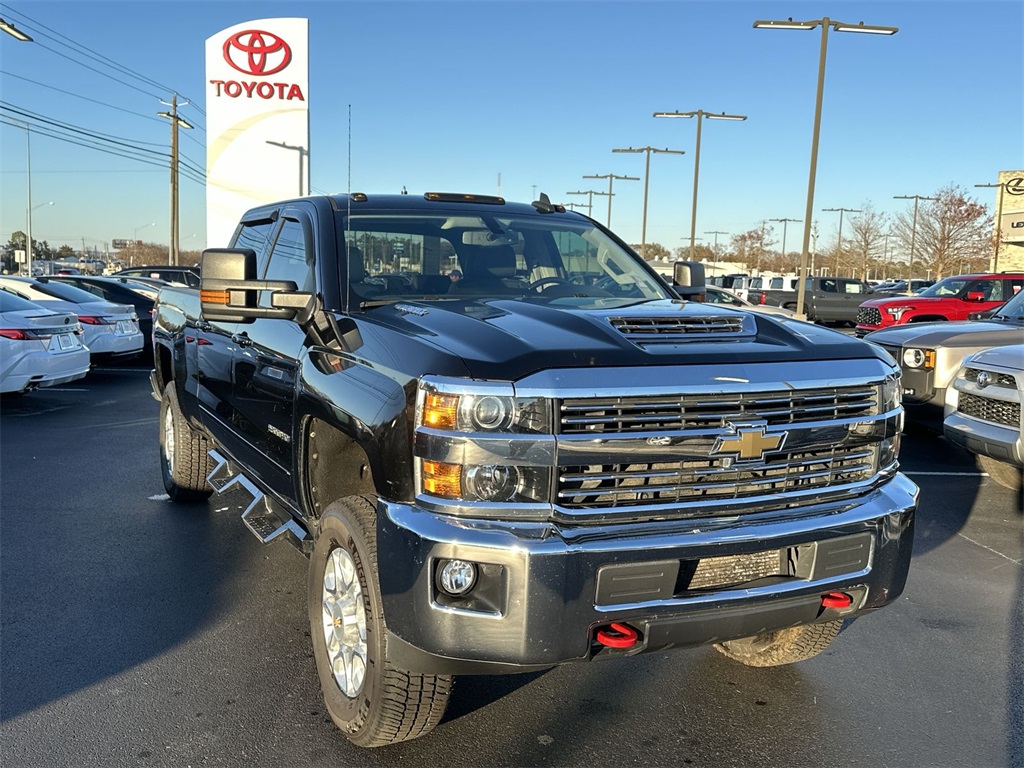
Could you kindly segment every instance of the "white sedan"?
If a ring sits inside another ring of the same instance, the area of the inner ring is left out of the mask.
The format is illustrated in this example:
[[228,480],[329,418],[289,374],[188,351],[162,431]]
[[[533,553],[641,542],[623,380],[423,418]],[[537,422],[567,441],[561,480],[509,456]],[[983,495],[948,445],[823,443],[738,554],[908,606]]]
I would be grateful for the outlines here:
[[735,293],[723,288],[706,285],[706,302],[725,305],[766,314],[789,317],[793,317],[795,313],[791,310],[776,306],[756,304],[741,298]]
[[14,277],[0,277],[0,288],[53,311],[76,314],[84,332],[83,343],[94,359],[132,357],[141,354],[144,340],[138,324],[138,318],[133,307],[98,299],[95,295],[76,287],[40,278]]
[[90,353],[81,343],[82,331],[75,314],[51,311],[6,291],[0,290],[0,393],[23,393],[37,388],[62,384],[84,377],[90,368]]

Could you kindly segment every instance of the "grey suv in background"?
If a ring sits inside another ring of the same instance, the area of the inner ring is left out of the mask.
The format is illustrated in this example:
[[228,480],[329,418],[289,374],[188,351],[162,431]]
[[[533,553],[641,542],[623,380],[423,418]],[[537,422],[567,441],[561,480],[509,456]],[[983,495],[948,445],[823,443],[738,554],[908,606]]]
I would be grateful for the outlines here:
[[178,283],[191,287],[199,288],[200,274],[199,269],[194,267],[157,265],[155,266],[147,266],[126,268],[113,273],[114,276],[126,276],[152,278]]

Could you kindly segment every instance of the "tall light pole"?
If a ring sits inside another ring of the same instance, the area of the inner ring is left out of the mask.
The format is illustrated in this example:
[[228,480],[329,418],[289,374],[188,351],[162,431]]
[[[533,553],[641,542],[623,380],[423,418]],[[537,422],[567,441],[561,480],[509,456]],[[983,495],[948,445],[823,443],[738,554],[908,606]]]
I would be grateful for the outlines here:
[[891,231],[887,231],[884,235],[884,250],[883,263],[884,267],[883,272],[883,280],[887,279],[888,275],[889,261],[889,239],[891,235]]
[[610,229],[612,202],[613,194],[612,190],[614,180],[640,180],[640,178],[613,174],[601,174],[597,175],[584,175],[583,178],[587,178],[600,179],[607,178],[609,183],[608,196],[608,209],[606,226]]
[[799,319],[805,319],[803,312],[807,265],[813,207],[817,158],[819,141],[828,34],[830,27],[838,32],[857,32],[888,35],[895,34],[899,29],[895,27],[869,26],[862,24],[849,24],[824,17],[818,20],[802,21],[794,21],[791,17],[783,21],[758,20],[752,25],[756,28],[810,30],[820,26],[822,30],[819,59],[816,99],[811,155],[800,269],[801,278],[798,282],[797,306]]
[[609,193],[602,192],[591,190],[584,191],[574,191],[568,192],[565,194],[574,195],[588,195],[587,210],[587,214],[589,218],[592,218],[592,199],[594,195],[608,195]]
[[1001,219],[1003,204],[1003,195],[1007,186],[1006,181],[994,184],[975,184],[975,188],[999,188],[999,192],[997,198],[996,223],[996,228],[994,252],[990,271],[995,272],[998,267],[999,252],[1002,238],[1001,225]]
[[[170,121],[170,239],[168,257],[168,264],[177,265],[179,257],[179,224],[178,143],[178,128],[193,129],[191,125],[177,114],[177,96],[175,92],[170,103],[160,102],[171,107],[170,112],[158,112],[157,115]],[[189,104],[187,100],[182,106]]]
[[909,196],[894,196],[893,199],[914,199],[914,204],[912,226],[911,249],[907,280],[906,295],[913,295],[912,284],[913,264],[915,256],[916,244],[916,225],[918,213],[918,205],[921,200],[930,201],[935,201],[939,198],[933,197],[928,197],[917,195]]
[[863,212],[859,209],[851,209],[841,207],[837,208],[825,208],[821,210],[824,212],[839,212],[840,214],[837,244],[837,249],[835,263],[835,275],[838,276],[842,249],[842,236],[843,216],[845,212]]
[[641,254],[646,260],[646,229],[648,198],[650,159],[652,153],[663,153],[683,155],[684,151],[664,149],[658,149],[648,146],[641,148],[617,148],[612,150],[613,153],[638,153],[642,152],[646,153],[642,223]]
[[722,120],[745,121],[747,116],[740,115],[729,115],[725,113],[711,113],[700,110],[685,112],[653,112],[653,118],[697,118],[696,142],[695,151],[691,219],[690,246],[690,257],[693,261],[696,238],[695,236],[700,154],[702,118]]
[[[787,229],[789,222],[800,223],[801,220],[790,218],[774,218],[767,221],[775,222],[779,222],[783,223],[783,231],[782,250],[781,254],[784,263],[786,258],[786,251]],[[801,279],[807,276],[805,273],[800,275]]]

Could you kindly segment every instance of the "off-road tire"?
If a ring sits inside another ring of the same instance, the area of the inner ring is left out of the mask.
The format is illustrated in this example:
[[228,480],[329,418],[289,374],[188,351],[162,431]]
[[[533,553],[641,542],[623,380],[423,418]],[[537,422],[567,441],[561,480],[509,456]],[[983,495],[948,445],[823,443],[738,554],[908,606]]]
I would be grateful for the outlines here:
[[[401,669],[389,659],[381,594],[377,573],[376,526],[375,504],[368,497],[352,496],[333,502],[322,515],[310,560],[308,584],[308,609],[313,653],[327,711],[334,722],[354,744],[363,747],[383,746],[424,736],[439,723],[445,712],[453,682],[450,676],[414,673]],[[325,634],[324,593],[325,569],[335,548],[343,548],[354,562],[365,619],[366,662],[364,679],[354,697],[347,696],[334,678]]]
[[1020,492],[1024,486],[1024,479],[1021,468],[1008,463],[999,461],[989,456],[977,455],[977,465],[982,471],[987,473],[998,484],[1013,491]]
[[160,408],[159,431],[160,466],[164,487],[171,500],[178,503],[191,503],[205,500],[213,492],[205,480],[215,466],[208,453],[209,447],[205,438],[190,427],[180,409],[173,380],[167,384],[162,395]]
[[844,623],[842,619],[829,622],[812,624],[760,634],[751,637],[714,644],[715,649],[734,660],[751,667],[765,667],[786,665],[812,658],[826,649],[839,633]]

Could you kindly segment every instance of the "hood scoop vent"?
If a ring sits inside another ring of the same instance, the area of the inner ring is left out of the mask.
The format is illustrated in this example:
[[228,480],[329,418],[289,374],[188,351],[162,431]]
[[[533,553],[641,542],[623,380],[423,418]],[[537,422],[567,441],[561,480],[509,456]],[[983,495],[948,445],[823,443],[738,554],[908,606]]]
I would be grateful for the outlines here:
[[640,346],[681,343],[706,340],[711,335],[717,340],[725,340],[756,336],[756,322],[752,316],[746,313],[726,313],[713,315],[661,315],[630,317],[609,317],[611,325],[628,340]]

